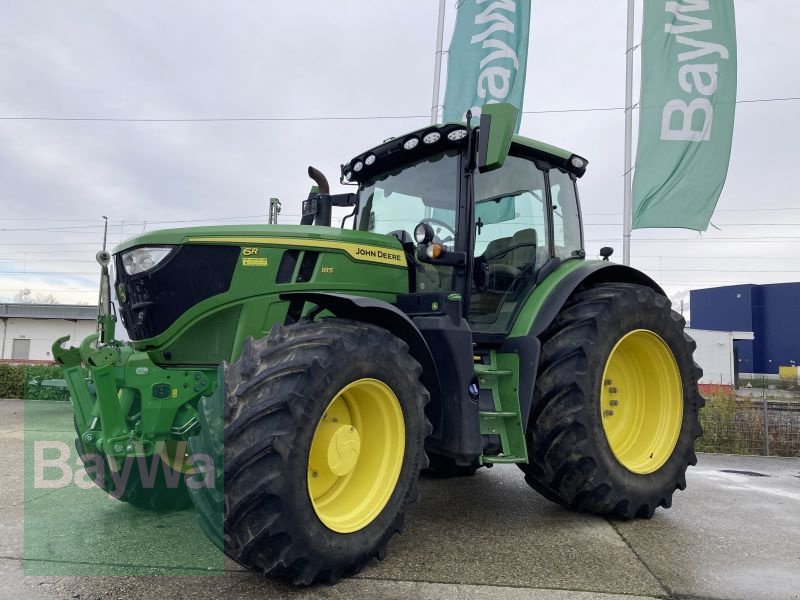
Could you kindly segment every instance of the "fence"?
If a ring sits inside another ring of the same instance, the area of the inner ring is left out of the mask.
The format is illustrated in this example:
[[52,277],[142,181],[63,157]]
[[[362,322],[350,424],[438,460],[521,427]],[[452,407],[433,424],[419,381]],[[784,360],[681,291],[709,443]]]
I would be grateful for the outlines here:
[[[697,451],[721,453],[800,457],[800,387],[796,383],[760,378],[739,382],[752,385],[735,389],[731,386],[708,384],[701,385],[701,391],[706,399],[706,407],[700,411],[700,419],[705,434],[696,442]],[[52,387],[52,381],[63,377],[60,367],[56,365],[18,365],[0,364],[0,398],[18,398],[52,400],[69,400],[68,391],[62,387]]]
[[713,386],[702,386],[707,406],[699,413],[705,434],[697,441],[697,451],[777,456],[800,457],[800,386],[795,382],[782,382],[765,378],[741,381],[748,387],[724,389]]

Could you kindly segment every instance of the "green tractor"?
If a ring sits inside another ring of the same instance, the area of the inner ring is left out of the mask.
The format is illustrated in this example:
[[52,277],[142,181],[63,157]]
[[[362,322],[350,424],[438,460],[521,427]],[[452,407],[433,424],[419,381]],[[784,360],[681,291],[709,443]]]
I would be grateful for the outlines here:
[[[203,530],[229,557],[248,568],[303,584],[337,580],[384,556],[391,537],[401,531],[423,469],[440,476],[468,475],[495,464],[517,463],[530,487],[568,509],[627,518],[652,516],[657,507],[670,507],[674,491],[686,488],[685,469],[696,462],[694,443],[701,433],[694,345],[661,288],[645,274],[607,259],[586,260],[576,184],[588,162],[578,155],[513,133],[517,110],[507,104],[486,105],[478,122],[432,125],[379,144],[343,165],[341,182],[353,185],[354,193],[331,194],[322,173],[308,169],[314,182],[299,226],[260,225],[199,227],[146,232],[97,257],[102,266],[99,331],[71,350],[53,345],[71,391],[79,451],[93,480],[104,490],[133,505],[163,510],[194,504]],[[130,342],[116,340],[110,294],[112,284]],[[332,206],[351,209],[339,229],[331,227]]]

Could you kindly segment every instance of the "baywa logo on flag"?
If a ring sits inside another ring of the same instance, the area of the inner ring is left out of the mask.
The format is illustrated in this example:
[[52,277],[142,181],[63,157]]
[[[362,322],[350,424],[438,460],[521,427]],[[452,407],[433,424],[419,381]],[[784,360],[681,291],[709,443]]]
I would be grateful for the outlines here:
[[736,33],[733,0],[647,0],[644,5],[639,139],[633,188],[633,228],[658,227],[680,227],[703,231],[707,228],[726,179],[732,143],[735,110],[737,79]]
[[[444,121],[463,121],[469,109],[476,117],[480,112],[480,106],[491,103],[509,102],[521,111],[524,92],[530,22],[531,0],[465,0],[458,5],[456,24],[448,55],[448,69],[444,108]],[[518,116],[516,131],[521,121]]]

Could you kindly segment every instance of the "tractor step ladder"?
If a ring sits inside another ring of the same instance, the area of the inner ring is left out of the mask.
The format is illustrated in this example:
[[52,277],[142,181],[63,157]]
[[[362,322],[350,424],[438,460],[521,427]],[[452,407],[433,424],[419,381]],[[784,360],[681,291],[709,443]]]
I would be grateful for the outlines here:
[[490,354],[490,364],[475,364],[475,373],[481,389],[490,391],[494,404],[494,411],[479,411],[481,435],[500,435],[502,451],[497,455],[485,455],[481,457],[482,464],[509,463],[527,462],[527,451],[525,439],[525,429],[521,421],[518,391],[518,378],[514,376],[518,371],[518,358],[516,354],[500,354],[493,351]]

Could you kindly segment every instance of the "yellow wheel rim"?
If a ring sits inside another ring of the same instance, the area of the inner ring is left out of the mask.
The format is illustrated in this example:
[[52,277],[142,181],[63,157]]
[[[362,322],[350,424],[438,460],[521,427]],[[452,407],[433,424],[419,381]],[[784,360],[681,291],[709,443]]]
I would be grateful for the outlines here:
[[315,512],[325,526],[338,533],[351,533],[361,530],[372,522],[386,506],[396,486],[402,466],[405,448],[405,427],[402,409],[396,396],[389,386],[375,379],[360,379],[344,387],[331,401],[316,428],[310,449],[308,465],[308,491]]
[[631,472],[644,475],[654,472],[664,465],[672,454],[680,435],[683,412],[683,396],[681,375],[673,353],[661,337],[649,330],[634,330],[622,337],[612,350],[607,360],[601,384],[601,417],[606,439],[616,459]]

